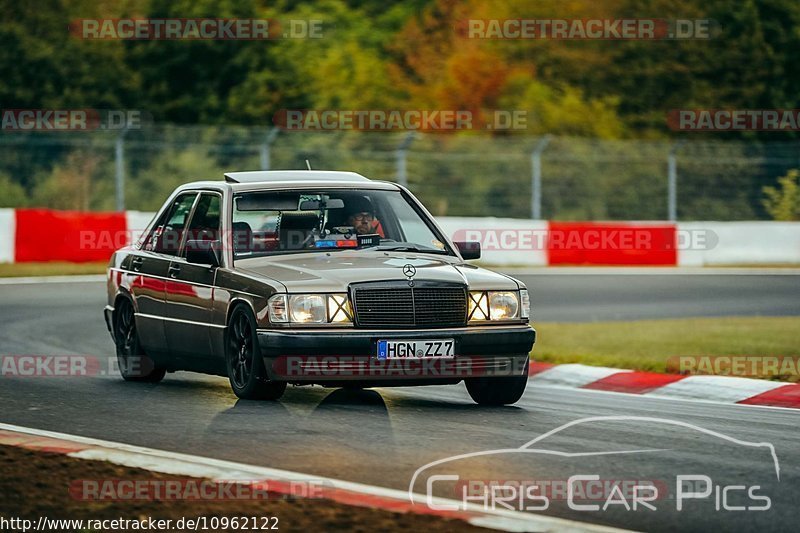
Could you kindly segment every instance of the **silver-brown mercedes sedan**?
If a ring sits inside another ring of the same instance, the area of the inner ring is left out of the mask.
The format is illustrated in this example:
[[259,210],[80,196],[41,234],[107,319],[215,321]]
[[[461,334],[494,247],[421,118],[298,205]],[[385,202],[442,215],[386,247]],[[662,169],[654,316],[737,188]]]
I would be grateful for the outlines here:
[[290,384],[338,387],[382,387],[465,382],[468,393],[479,404],[499,405],[515,403],[524,393],[535,332],[529,323],[530,301],[527,289],[520,281],[464,262],[481,257],[479,243],[451,242],[420,202],[405,187],[347,172],[313,171],[259,171],[227,173],[224,181],[193,182],[180,187],[169,197],[137,243],[114,252],[108,268],[108,301],[104,317],[115,343],[121,374],[129,381],[160,381],[168,371],[186,370],[227,376],[236,396],[247,399],[278,399]]

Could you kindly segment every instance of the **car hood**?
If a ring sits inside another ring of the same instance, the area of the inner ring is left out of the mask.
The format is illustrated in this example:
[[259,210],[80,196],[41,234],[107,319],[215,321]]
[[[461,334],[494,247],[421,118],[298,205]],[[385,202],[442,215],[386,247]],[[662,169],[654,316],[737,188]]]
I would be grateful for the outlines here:
[[289,292],[345,292],[349,284],[354,282],[406,280],[403,270],[405,265],[412,265],[416,271],[414,281],[436,281],[466,283],[472,290],[513,290],[519,287],[513,278],[465,263],[456,257],[408,252],[383,252],[362,250],[358,251],[316,252],[241,259],[237,259],[235,265],[237,271],[278,281],[286,286]]

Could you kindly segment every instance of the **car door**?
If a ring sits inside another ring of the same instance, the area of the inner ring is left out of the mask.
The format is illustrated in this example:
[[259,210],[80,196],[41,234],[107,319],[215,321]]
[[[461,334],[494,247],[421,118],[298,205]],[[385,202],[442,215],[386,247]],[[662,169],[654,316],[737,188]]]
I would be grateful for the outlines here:
[[160,352],[164,353],[168,350],[164,321],[166,316],[165,299],[166,284],[169,266],[173,255],[177,253],[179,248],[179,236],[197,197],[197,191],[178,195],[170,205],[145,239],[141,248],[131,254],[128,262],[125,267],[131,277],[129,287],[135,303],[137,328],[141,344],[146,351]]
[[167,340],[171,352],[178,354],[190,366],[203,365],[204,361],[212,355],[210,330],[211,324],[214,285],[216,270],[208,265],[193,264],[186,261],[186,243],[190,240],[205,240],[218,241],[221,235],[220,226],[222,198],[220,193],[205,190],[200,195],[192,214],[183,242],[180,254],[171,260],[165,294],[167,317],[165,324]]

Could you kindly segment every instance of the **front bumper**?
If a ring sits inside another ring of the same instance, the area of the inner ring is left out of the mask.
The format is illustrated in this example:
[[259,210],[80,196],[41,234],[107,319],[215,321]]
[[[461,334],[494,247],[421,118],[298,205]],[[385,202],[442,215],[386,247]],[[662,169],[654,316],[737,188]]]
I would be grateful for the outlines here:
[[[529,354],[535,342],[536,332],[530,325],[513,325],[440,329],[400,330],[258,330],[258,338],[266,369],[270,379],[298,382],[326,383],[347,381],[382,384],[454,383],[468,377],[503,376],[521,375],[526,372]],[[377,360],[377,342],[384,339],[399,340],[428,339],[455,339],[454,358],[422,358]]]

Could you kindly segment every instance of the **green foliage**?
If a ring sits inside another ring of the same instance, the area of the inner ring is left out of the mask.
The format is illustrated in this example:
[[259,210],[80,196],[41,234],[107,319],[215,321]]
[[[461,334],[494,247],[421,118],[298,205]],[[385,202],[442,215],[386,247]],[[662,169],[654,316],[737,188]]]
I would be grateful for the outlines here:
[[0,69],[0,100],[5,108],[118,108],[131,105],[135,76],[127,67],[124,48],[121,42],[97,42],[83,41],[69,34],[68,22],[83,17],[99,16],[98,7],[91,1],[62,2],[57,0],[44,0],[36,2],[18,2],[7,0],[2,2],[3,21],[0,25]]
[[800,171],[796,169],[792,169],[784,176],[778,178],[778,187],[766,186],[763,189],[764,197],[763,204],[766,210],[774,220],[783,221],[796,221],[800,220]]
[[[476,0],[419,0],[399,3],[316,0],[308,3],[222,0],[156,0],[111,2],[96,0],[44,0],[34,3],[2,1],[4,17],[0,25],[0,99],[6,108],[51,107],[133,108],[149,111],[157,122],[192,123],[237,123],[267,126],[275,111],[284,108],[472,107],[518,106],[534,112],[534,132],[611,138],[668,135],[665,118],[668,109],[699,107],[791,108],[796,104],[800,82],[800,44],[800,4],[792,0],[711,0],[701,3],[671,0],[624,0],[564,2],[505,0],[488,5]],[[463,38],[453,30],[458,21],[470,18],[599,18],[648,16],[670,19],[714,19],[716,30],[711,39],[618,41],[484,40]],[[192,17],[267,18],[280,21],[316,19],[323,22],[323,38],[256,41],[150,41],[84,40],[70,34],[67,22],[86,17]]]
[[39,207],[43,206],[56,209],[85,211],[94,210],[113,210],[113,191],[110,180],[105,176],[113,176],[109,158],[97,152],[85,150],[74,150],[60,161],[48,172],[41,172],[36,178],[30,201],[31,205]]
[[0,172],[0,208],[19,207],[25,207],[29,201],[25,190],[18,182],[14,181],[6,174]]
[[187,149],[182,150],[168,149],[156,156],[149,165],[142,169],[128,180],[126,191],[127,207],[131,209],[146,211],[156,211],[177,186],[190,181],[203,180],[219,180],[224,172],[208,155],[199,150]]
[[[536,80],[525,79],[509,81],[508,96],[500,100],[500,108],[521,109],[528,111],[528,132],[535,134],[547,134],[575,136],[606,139],[620,138],[625,131],[625,125],[618,114],[618,99],[610,97],[598,98],[588,98],[580,89],[571,86],[553,87]],[[524,85],[524,90],[520,93],[514,90],[514,82]]]

